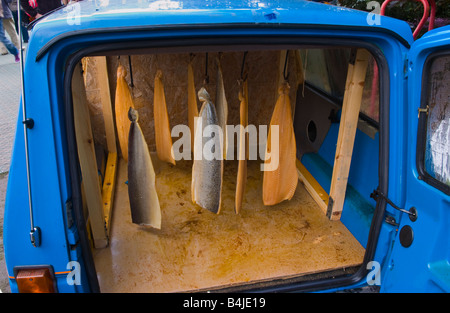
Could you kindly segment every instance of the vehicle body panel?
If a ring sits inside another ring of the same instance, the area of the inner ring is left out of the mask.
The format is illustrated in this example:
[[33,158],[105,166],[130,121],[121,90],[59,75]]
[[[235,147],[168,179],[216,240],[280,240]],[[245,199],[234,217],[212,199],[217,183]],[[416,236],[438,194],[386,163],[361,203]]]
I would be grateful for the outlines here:
[[419,123],[418,110],[423,101],[426,76],[424,70],[427,58],[440,51],[449,53],[450,43],[450,28],[449,26],[431,31],[415,42],[408,54],[407,80],[408,102],[407,114],[409,139],[407,143],[406,178],[405,188],[407,198],[402,202],[398,202],[402,208],[409,210],[414,207],[417,211],[417,219],[411,219],[404,213],[399,222],[399,230],[410,226],[413,232],[413,240],[411,246],[403,246],[399,240],[395,241],[392,256],[389,262],[389,270],[381,290],[396,292],[450,292],[450,282],[448,278],[450,271],[449,261],[450,257],[450,236],[448,224],[450,220],[450,196],[437,188],[424,181],[418,169],[419,165],[415,158],[419,152],[417,137],[422,130],[418,127]]

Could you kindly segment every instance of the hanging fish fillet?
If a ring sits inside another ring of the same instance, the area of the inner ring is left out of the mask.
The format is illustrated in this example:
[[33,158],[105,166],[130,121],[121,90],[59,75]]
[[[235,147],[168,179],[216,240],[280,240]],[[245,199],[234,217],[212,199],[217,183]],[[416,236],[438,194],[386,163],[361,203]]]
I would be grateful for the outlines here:
[[239,135],[238,169],[236,189],[235,204],[235,210],[236,214],[239,214],[241,209],[245,188],[247,177],[247,168],[248,140],[248,133],[244,132],[244,130],[248,124],[248,89],[247,80],[242,81],[241,91],[239,92],[240,108],[240,125],[242,125],[241,131]]
[[218,121],[214,105],[211,101],[209,95],[205,89],[201,88],[198,93],[199,99],[203,103],[197,121],[194,151],[194,160],[192,174],[192,183],[191,187],[192,201],[199,206],[219,215],[221,207],[221,195],[223,179],[223,161],[219,149],[220,143],[217,132],[212,136],[203,136],[209,134],[204,128],[217,127]]
[[191,150],[193,151],[194,144],[195,130],[195,117],[198,117],[198,113],[197,96],[195,90],[194,75],[193,71],[192,64],[193,63],[189,62],[188,67],[188,125],[190,130],[191,136]]
[[154,87],[154,114],[155,136],[157,154],[159,159],[172,164],[175,165],[172,143],[171,133],[167,109],[164,91],[164,85],[162,81],[162,70],[157,70],[155,78]]
[[216,109],[218,121],[218,125],[221,127],[223,135],[222,145],[223,159],[226,159],[227,149],[227,140],[226,129],[228,114],[228,106],[225,94],[224,82],[223,81],[222,69],[219,58],[217,58],[217,63],[218,69],[217,74],[216,97]]
[[117,70],[117,84],[115,98],[115,105],[116,125],[119,143],[122,154],[124,160],[127,161],[128,157],[128,136],[130,124],[128,117],[128,112],[130,107],[134,107],[133,102],[129,88],[125,78],[127,74],[126,69],[120,64]]
[[[264,171],[263,182],[263,201],[265,205],[274,205],[283,201],[291,199],[295,192],[298,180],[296,165],[296,145],[293,127],[292,115],[289,94],[289,85],[285,83],[278,89],[279,95],[271,119],[270,126],[275,125],[279,125],[279,136],[272,141],[271,134],[271,128],[269,128],[269,134],[267,142],[265,166],[273,160],[267,159],[272,151],[271,158],[279,157],[278,165],[274,170],[268,171]],[[278,144],[278,154],[275,156],[272,149],[274,144]]]
[[161,229],[161,214],[158,196],[156,191],[155,174],[147,143],[144,137],[141,129],[138,123],[138,112],[131,107],[128,114],[131,122],[129,131],[128,150],[128,190],[132,220],[133,223],[141,225],[150,226],[157,229]]

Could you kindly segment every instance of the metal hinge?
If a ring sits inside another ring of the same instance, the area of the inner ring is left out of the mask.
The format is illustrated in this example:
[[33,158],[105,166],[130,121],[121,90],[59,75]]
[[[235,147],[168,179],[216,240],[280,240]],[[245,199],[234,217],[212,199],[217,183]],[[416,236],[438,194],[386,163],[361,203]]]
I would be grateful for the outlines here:
[[409,215],[413,218],[417,216],[417,214],[415,210],[409,211],[399,207],[396,205],[388,198],[378,189],[377,189],[373,191],[370,196],[372,198],[377,202],[380,197],[382,198],[390,205],[395,209]]
[[404,78],[407,78],[408,76],[408,58],[405,58],[404,61],[403,70],[403,74]]
[[426,113],[427,117],[429,113],[429,105],[427,105],[426,108],[420,108],[419,106],[418,111],[418,118],[420,118],[420,114],[422,113]]
[[396,220],[393,216],[387,215],[385,217],[385,221],[387,224],[397,227],[400,225],[396,222]]

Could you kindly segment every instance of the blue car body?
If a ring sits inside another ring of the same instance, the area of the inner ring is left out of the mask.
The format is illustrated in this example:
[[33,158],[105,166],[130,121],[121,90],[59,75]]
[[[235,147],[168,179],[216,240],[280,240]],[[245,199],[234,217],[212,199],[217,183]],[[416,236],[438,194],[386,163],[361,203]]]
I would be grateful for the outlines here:
[[[153,1],[110,0],[106,1],[82,1],[60,9],[41,19],[34,25],[27,50],[24,71],[24,85],[27,117],[34,119],[34,128],[27,129],[31,193],[34,222],[41,229],[41,245],[35,248],[30,242],[30,218],[22,109],[19,114],[10,170],[3,231],[6,261],[12,292],[18,292],[14,273],[20,266],[49,265],[53,268],[58,292],[87,292],[98,291],[87,252],[80,243],[80,233],[70,209],[73,195],[70,155],[75,153],[68,142],[71,137],[67,127],[65,106],[67,77],[85,52],[94,53],[144,42],[173,45],[195,42],[217,44],[226,40],[231,44],[274,42],[281,45],[296,42],[319,45],[334,42],[346,45],[358,45],[369,49],[378,59],[381,71],[381,97],[379,145],[366,153],[380,155],[379,169],[359,169],[376,172],[378,187],[391,202],[406,210],[415,207],[418,212],[418,220],[412,221],[407,214],[396,209],[380,196],[376,202],[369,198],[376,210],[363,225],[352,227],[352,217],[343,215],[342,220],[366,249],[364,264],[355,275],[273,287],[265,291],[286,291],[309,290],[332,291],[367,286],[366,276],[372,269],[370,261],[376,261],[380,266],[380,292],[450,292],[450,216],[450,195],[421,179],[416,161],[419,120],[417,116],[422,92],[423,69],[427,59],[432,53],[450,51],[450,26],[430,31],[415,42],[407,23],[381,15],[379,22],[373,25],[368,24],[368,13],[324,4],[302,1]],[[81,284],[69,284],[66,278],[71,269],[67,267],[71,260],[81,263]],[[319,181],[327,182],[326,173],[316,160],[304,158],[303,162]],[[400,230],[406,226],[413,228],[414,240],[408,248],[400,243]],[[385,222],[386,215],[396,220],[396,226]],[[354,182],[374,189],[372,182]]]

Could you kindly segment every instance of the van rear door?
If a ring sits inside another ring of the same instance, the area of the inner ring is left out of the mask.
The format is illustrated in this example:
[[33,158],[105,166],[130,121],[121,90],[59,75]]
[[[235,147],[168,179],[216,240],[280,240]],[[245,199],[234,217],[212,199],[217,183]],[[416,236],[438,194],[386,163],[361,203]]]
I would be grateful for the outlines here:
[[450,161],[450,25],[429,32],[413,44],[408,54],[407,67],[405,74],[407,81],[408,138],[406,164],[406,194],[403,209],[411,213],[401,213],[396,238],[388,269],[381,287],[385,292],[450,292],[450,286]]

